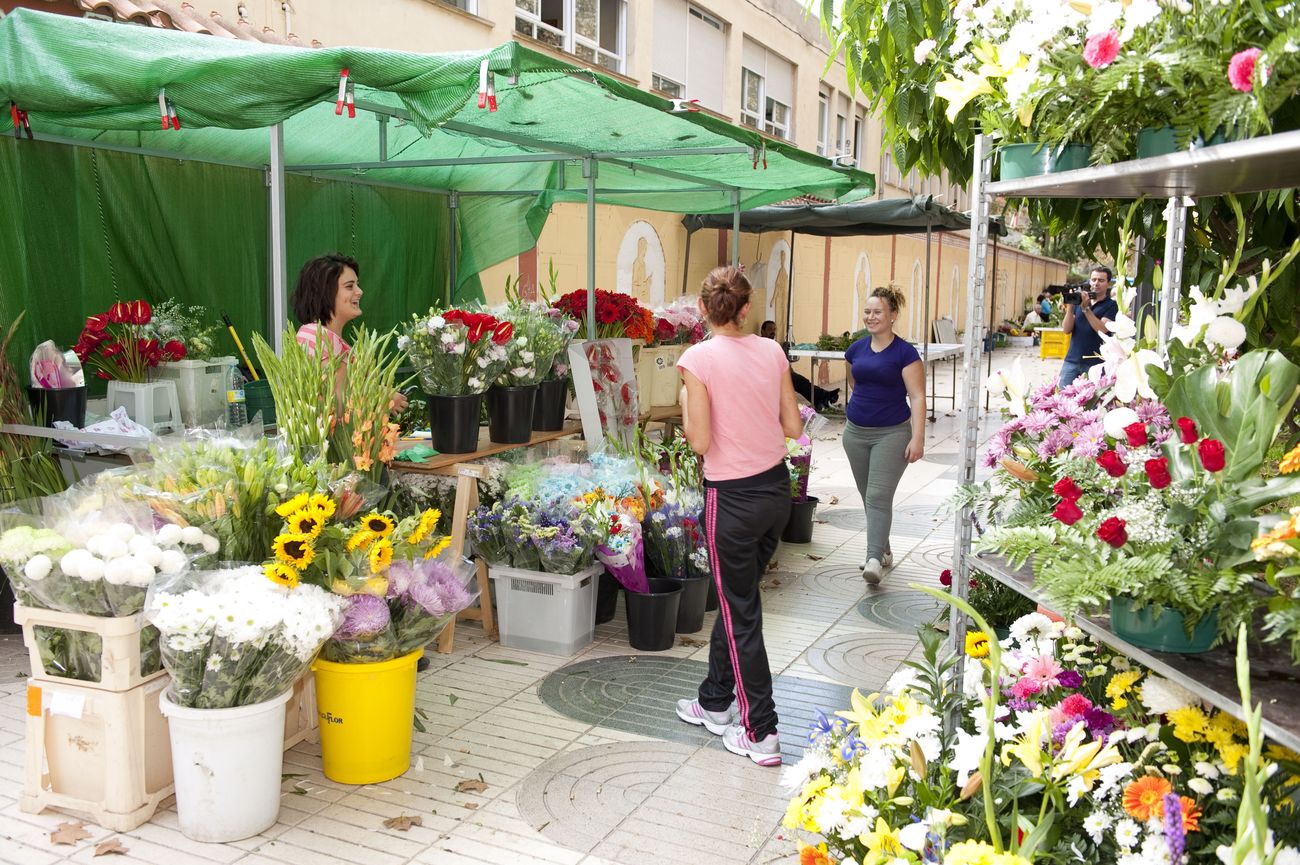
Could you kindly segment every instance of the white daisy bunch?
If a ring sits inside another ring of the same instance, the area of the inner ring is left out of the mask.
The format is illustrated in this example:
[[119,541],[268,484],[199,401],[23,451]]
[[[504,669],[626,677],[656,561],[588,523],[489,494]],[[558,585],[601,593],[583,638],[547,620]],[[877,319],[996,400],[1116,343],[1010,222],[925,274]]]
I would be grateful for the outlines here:
[[303,584],[290,590],[269,580],[258,565],[224,570],[192,572],[164,581],[151,591],[145,615],[161,633],[163,663],[173,678],[169,698],[183,705],[199,708],[223,708],[253,704],[271,699],[291,687],[341,621],[344,599],[313,585]]

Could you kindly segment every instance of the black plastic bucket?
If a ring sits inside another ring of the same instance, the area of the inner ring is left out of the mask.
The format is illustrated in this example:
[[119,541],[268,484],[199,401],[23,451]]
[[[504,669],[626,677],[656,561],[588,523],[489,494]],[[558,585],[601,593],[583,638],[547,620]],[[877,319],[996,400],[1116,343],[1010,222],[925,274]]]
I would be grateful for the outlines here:
[[85,386],[68,388],[47,388],[28,387],[29,400],[32,406],[34,421],[52,427],[57,420],[70,423],[79,429],[84,428],[87,402],[87,391]]
[[815,510],[819,502],[819,498],[810,496],[807,500],[800,502],[792,502],[789,518],[781,537],[782,542],[803,544],[811,542],[813,534],[813,526]]
[[562,429],[564,423],[569,377],[559,379],[544,381],[539,384],[533,412],[532,429],[536,431],[557,431]]
[[462,395],[428,395],[428,401],[433,447],[439,452],[445,454],[473,453],[478,450],[480,418],[482,394]]
[[633,648],[644,651],[661,651],[671,648],[675,642],[677,617],[683,588],[681,582],[665,579],[649,579],[647,593],[627,591],[626,596],[627,620],[630,644]]
[[712,582],[711,578],[697,576],[673,581],[683,586],[676,622],[676,634],[689,634],[701,631],[709,593],[709,586]]
[[516,386],[493,385],[487,392],[487,400],[489,419],[489,438],[491,442],[503,444],[527,444],[531,438],[535,399],[538,389],[538,385]]

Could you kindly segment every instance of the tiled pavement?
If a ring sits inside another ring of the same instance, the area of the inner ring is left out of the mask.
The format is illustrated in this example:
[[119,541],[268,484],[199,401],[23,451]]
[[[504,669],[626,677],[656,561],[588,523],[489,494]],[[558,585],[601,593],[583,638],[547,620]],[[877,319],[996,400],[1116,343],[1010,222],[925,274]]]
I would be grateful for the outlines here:
[[[413,768],[396,781],[359,787],[335,784],[321,775],[318,745],[304,743],[287,752],[280,822],[261,836],[222,846],[192,842],[180,833],[173,803],[167,802],[150,822],[129,833],[113,833],[92,825],[90,838],[71,846],[53,846],[47,834],[68,817],[57,813],[23,814],[16,805],[22,786],[26,659],[19,637],[0,637],[0,862],[31,865],[70,861],[90,864],[96,843],[116,836],[130,852],[117,859],[129,863],[275,865],[525,863],[637,865],[706,859],[724,864],[793,862],[794,844],[778,826],[788,798],[777,784],[779,773],[726,753],[715,738],[674,718],[672,700],[691,694],[705,667],[710,613],[701,632],[658,654],[629,649],[621,605],[615,620],[598,628],[595,644],[572,660],[513,650],[487,641],[473,625],[458,628],[455,652],[432,656],[432,667],[420,675],[416,700],[427,716],[426,731],[415,733]],[[864,519],[838,439],[840,423],[829,424],[815,442],[811,491],[822,499],[812,545],[782,545],[764,586],[764,621],[786,759],[798,756],[807,722],[816,708],[832,710],[845,706],[850,688],[877,689],[917,646],[916,626],[937,616],[939,606],[907,584],[934,584],[951,557],[951,522],[941,508],[956,482],[956,417],[941,410],[928,435],[926,458],[906,471],[897,498],[892,543],[897,563],[878,590],[864,586],[856,567],[862,557]],[[385,819],[403,814],[422,817],[423,824],[404,832],[382,827]],[[1058,366],[1025,354],[1031,376],[1046,380]],[[455,793],[458,782],[482,777],[488,788],[478,793]],[[937,390],[948,388],[943,365]],[[1017,355],[999,351],[998,364]]]

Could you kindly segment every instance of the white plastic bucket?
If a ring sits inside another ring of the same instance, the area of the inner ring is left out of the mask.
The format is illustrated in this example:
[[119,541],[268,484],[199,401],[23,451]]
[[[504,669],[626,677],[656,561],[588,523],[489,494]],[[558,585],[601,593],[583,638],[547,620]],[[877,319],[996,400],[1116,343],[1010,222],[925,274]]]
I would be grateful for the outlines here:
[[257,835],[275,824],[280,809],[285,705],[292,695],[290,691],[263,703],[226,709],[198,709],[179,706],[169,701],[167,690],[160,693],[160,709],[169,722],[177,809],[181,831],[192,840],[207,842],[230,842]]

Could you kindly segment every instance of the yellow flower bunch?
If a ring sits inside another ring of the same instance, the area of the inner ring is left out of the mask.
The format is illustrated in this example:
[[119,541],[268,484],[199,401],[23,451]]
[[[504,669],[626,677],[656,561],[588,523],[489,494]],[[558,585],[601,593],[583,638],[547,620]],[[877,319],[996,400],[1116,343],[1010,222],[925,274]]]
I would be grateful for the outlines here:
[[992,845],[981,841],[962,841],[952,845],[944,856],[944,865],[1030,865],[1030,859],[1011,853],[998,853]]
[[1107,684],[1105,694],[1112,702],[1112,709],[1120,710],[1128,707],[1128,701],[1126,695],[1130,693],[1133,687],[1142,676],[1143,672],[1136,670],[1127,670],[1116,673]]

